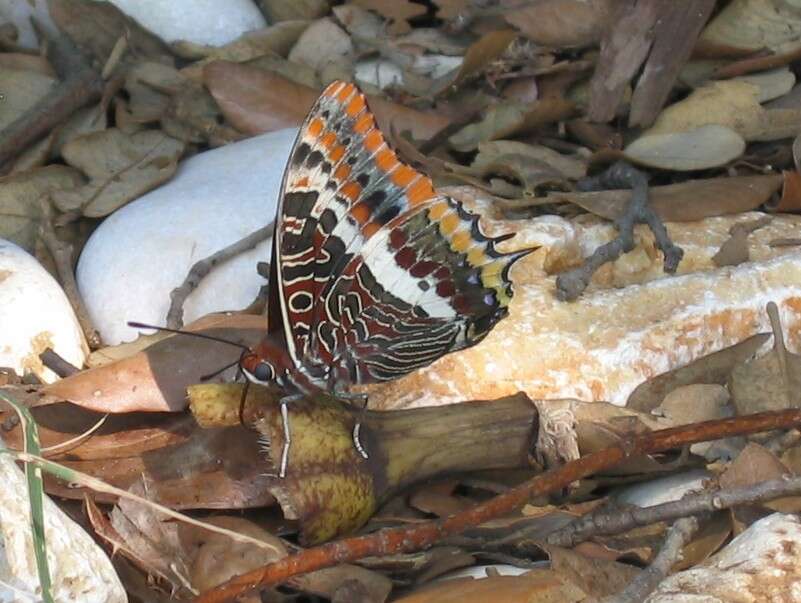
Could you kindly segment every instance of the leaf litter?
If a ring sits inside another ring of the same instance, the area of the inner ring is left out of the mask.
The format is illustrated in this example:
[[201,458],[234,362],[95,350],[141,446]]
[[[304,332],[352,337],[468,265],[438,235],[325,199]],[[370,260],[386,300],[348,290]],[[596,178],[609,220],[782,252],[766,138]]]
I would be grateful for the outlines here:
[[[72,240],[76,256],[96,221],[172,178],[183,157],[258,133],[298,126],[323,85],[335,77],[354,79],[365,89],[382,128],[406,154],[444,182],[461,181],[491,194],[502,211],[527,217],[588,213],[617,222],[631,214],[631,190],[583,190],[584,180],[623,158],[652,175],[648,203],[658,219],[675,224],[763,209],[776,215],[799,210],[798,103],[791,102],[800,42],[797,27],[777,27],[773,15],[794,26],[798,18],[778,2],[735,0],[713,12],[714,2],[699,2],[697,11],[642,1],[626,16],[615,2],[563,0],[529,3],[440,0],[429,2],[361,0],[334,6],[324,0],[260,3],[270,25],[218,48],[182,41],[166,44],[109,3],[51,0],[51,13],[57,25],[103,74],[103,91],[29,139],[14,132],[14,153],[4,151],[2,132],[37,102],[61,94],[58,57],[35,56],[3,44],[0,60],[4,89],[0,145],[5,171],[0,180],[0,235],[43,257],[38,239],[42,198],[54,205],[59,236]],[[780,326],[783,309],[768,303],[774,345],[765,353],[766,332],[644,381],[629,397],[627,408],[575,401],[564,407],[576,420],[554,439],[532,438],[531,425],[543,426],[541,413],[525,396],[431,412],[414,410],[408,419],[370,415],[387,442],[381,449],[387,465],[356,469],[345,421],[351,411],[320,400],[297,415],[310,440],[296,451],[311,473],[281,483],[267,475],[276,464],[282,437],[272,395],[251,392],[244,410],[259,434],[237,423],[241,389],[224,389],[234,370],[203,378],[238,359],[236,347],[175,335],[94,351],[89,368],[48,386],[15,384],[3,389],[40,404],[33,410],[45,446],[56,446],[53,459],[137,494],[146,502],[132,505],[108,493],[95,493],[89,515],[97,534],[147,576],[157,576],[160,590],[185,598],[280,558],[193,526],[170,523],[146,506],[150,499],[177,509],[253,510],[270,505],[271,521],[217,514],[210,521],[269,543],[283,555],[351,531],[414,525],[458,514],[555,464],[570,462],[564,450],[600,451],[660,428],[800,407],[797,359]],[[645,454],[535,499],[522,509],[448,537],[428,552],[407,551],[293,577],[287,583],[291,589],[336,600],[476,600],[582,600],[619,593],[649,563],[665,539],[666,521],[595,536],[572,550],[544,544],[550,534],[614,502],[605,492],[686,468],[708,466],[717,472],[715,489],[746,487],[794,471],[792,436],[773,431],[756,443],[738,435],[693,444],[684,452]],[[746,506],[708,516],[687,548],[683,568],[699,563],[754,521]],[[771,221],[769,216],[735,224],[712,262],[728,270],[753,262],[748,236]],[[242,314],[186,327],[252,346],[264,334],[261,317]],[[467,416],[470,412],[472,450],[461,450],[448,425]],[[47,492],[75,499],[90,491],[46,478]],[[753,503],[798,513],[797,495]],[[435,448],[418,438],[417,424],[443,431]],[[459,567],[475,567],[481,578],[434,579]],[[21,427],[9,424],[3,439],[11,448],[22,445]],[[493,417],[492,408],[505,408],[517,427]],[[421,465],[421,450],[439,462],[435,470]],[[329,475],[331,489],[322,492],[317,475]],[[787,238],[774,245],[798,246],[798,239]],[[114,413],[95,429],[101,413]],[[330,456],[318,456],[320,440]]]

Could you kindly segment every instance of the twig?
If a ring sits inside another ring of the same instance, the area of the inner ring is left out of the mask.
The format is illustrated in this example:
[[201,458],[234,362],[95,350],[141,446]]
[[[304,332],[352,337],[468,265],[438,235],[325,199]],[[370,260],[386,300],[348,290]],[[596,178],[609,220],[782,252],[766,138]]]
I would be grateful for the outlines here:
[[704,422],[650,432],[587,455],[560,467],[539,475],[507,492],[469,509],[441,520],[423,522],[413,526],[384,529],[368,535],[353,537],[313,547],[237,577],[199,596],[195,603],[217,603],[228,601],[253,589],[278,584],[295,575],[367,557],[417,551],[431,546],[444,537],[459,532],[510,512],[531,498],[559,490],[584,477],[615,466],[628,458],[659,452],[705,441],[778,429],[785,429],[801,424],[801,410],[795,409]]
[[255,247],[256,245],[272,236],[274,229],[274,221],[266,226],[257,230],[232,244],[197,262],[192,266],[187,276],[181,285],[170,292],[171,302],[166,319],[166,326],[175,329],[180,329],[183,325],[183,305],[188,296],[198,287],[203,278],[209,274],[213,268],[237,255]]
[[[598,535],[620,534],[637,527],[648,525],[663,521],[671,521],[683,517],[699,515],[740,505],[753,505],[788,496],[798,496],[801,492],[801,477],[789,477],[785,479],[769,480],[735,488],[690,493],[678,500],[643,508],[633,505],[617,505],[601,508],[549,534],[545,540],[550,544],[565,547],[571,547]],[[526,536],[518,532],[515,537]]]
[[789,52],[748,58],[730,63],[720,68],[713,72],[712,77],[720,79],[726,79],[751,73],[774,69],[794,62],[801,58],[801,48],[797,48]]
[[86,59],[66,35],[61,35],[49,41],[49,59],[62,80],[55,85],[50,92],[0,133],[0,169],[25,148],[45,135],[80,108],[101,95],[103,83],[99,73],[89,65]]
[[76,367],[66,360],[53,350],[48,348],[38,355],[44,366],[52,371],[60,377],[67,377],[80,371],[80,368]]
[[674,273],[683,256],[683,250],[671,241],[664,225],[648,203],[648,184],[646,174],[621,161],[614,164],[604,174],[579,181],[578,188],[582,191],[593,191],[618,188],[632,188],[632,196],[623,214],[615,222],[619,235],[611,241],[599,247],[580,267],[564,272],[557,277],[556,286],[556,297],[563,301],[574,301],[587,287],[593,274],[604,264],[615,260],[621,255],[634,249],[634,225],[643,223],[648,225],[654,235],[657,247],[664,253],[664,270],[668,273]]
[[64,291],[70,303],[89,346],[93,349],[102,348],[102,340],[99,333],[94,327],[75,279],[74,270],[73,246],[59,239],[55,232],[52,221],[52,209],[49,199],[42,197],[40,201],[41,214],[39,234],[43,242],[52,256]]
[[661,549],[649,567],[635,577],[624,590],[614,596],[602,598],[602,603],[641,603],[669,573],[671,569],[682,557],[682,549],[692,538],[699,528],[698,520],[694,518],[683,518],[676,521],[674,525],[669,529],[663,545]]

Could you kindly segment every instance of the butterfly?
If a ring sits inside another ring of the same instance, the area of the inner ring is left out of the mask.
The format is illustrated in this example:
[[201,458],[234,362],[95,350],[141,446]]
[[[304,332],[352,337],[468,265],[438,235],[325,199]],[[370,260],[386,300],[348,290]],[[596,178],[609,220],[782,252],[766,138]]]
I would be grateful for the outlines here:
[[[478,344],[506,313],[513,294],[509,268],[531,249],[510,253],[497,252],[496,244],[514,235],[491,238],[482,233],[478,215],[467,210],[458,200],[435,192],[431,179],[400,160],[383,137],[363,95],[354,84],[336,80],[322,92],[301,127],[285,169],[275,223],[268,289],[268,331],[263,341],[240,359],[240,369],[253,382],[278,385],[287,395],[281,402],[285,438],[279,475],[285,476],[290,440],[287,405],[292,398],[322,390],[342,397],[351,385],[390,381],[425,366],[446,354]],[[354,442],[361,455],[367,456],[358,439],[359,421],[354,425]]]

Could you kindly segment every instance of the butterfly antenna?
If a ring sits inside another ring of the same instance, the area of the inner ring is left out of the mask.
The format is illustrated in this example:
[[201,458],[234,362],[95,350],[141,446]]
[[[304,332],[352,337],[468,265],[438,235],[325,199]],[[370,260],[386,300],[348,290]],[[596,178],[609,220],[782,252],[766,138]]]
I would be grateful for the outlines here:
[[[244,351],[249,353],[250,349],[248,346],[222,338],[206,334],[159,326],[132,321],[128,321],[127,326],[134,328],[143,328],[150,329],[184,335],[205,339],[238,347]],[[221,369],[229,368],[232,364]]]

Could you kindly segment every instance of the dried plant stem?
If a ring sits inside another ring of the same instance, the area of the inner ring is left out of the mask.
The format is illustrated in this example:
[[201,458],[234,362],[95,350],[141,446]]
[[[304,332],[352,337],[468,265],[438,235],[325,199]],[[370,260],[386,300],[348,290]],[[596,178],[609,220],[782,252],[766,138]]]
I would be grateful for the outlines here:
[[[720,489],[691,493],[678,500],[644,508],[633,505],[602,507],[591,513],[548,535],[546,541],[550,544],[566,547],[571,547],[599,535],[620,534],[637,527],[648,525],[663,521],[671,521],[683,517],[703,514],[740,505],[753,505],[783,497],[801,495],[801,476],[783,479],[771,480],[729,489]],[[515,537],[520,537],[522,533],[516,532]]]
[[40,202],[41,214],[39,234],[41,238],[54,260],[62,287],[71,305],[88,344],[92,350],[102,347],[102,341],[99,333],[92,322],[76,281],[74,271],[74,251],[72,245],[61,240],[57,236],[53,225],[52,210],[49,200],[42,198]]
[[611,241],[599,247],[580,267],[564,272],[557,277],[556,294],[561,301],[571,301],[576,299],[587,287],[593,274],[604,264],[615,260],[623,254],[634,249],[634,225],[643,223],[647,224],[653,233],[658,247],[664,254],[664,270],[668,273],[674,273],[683,256],[683,250],[672,242],[663,223],[648,203],[648,183],[646,174],[624,162],[617,162],[601,175],[583,180],[578,184],[581,191],[594,191],[619,188],[632,188],[632,195],[623,214],[615,222],[619,235]]
[[183,328],[183,306],[187,298],[199,285],[203,278],[209,274],[214,267],[252,248],[273,235],[274,227],[274,221],[266,226],[257,230],[232,244],[197,262],[193,265],[182,284],[170,293],[171,302],[166,319],[166,326],[175,329]]
[[663,546],[649,567],[635,577],[625,589],[616,595],[602,599],[602,603],[641,603],[668,574],[673,566],[682,559],[682,549],[692,538],[699,528],[698,520],[692,517],[679,519],[668,531]]
[[694,443],[796,426],[801,424],[801,410],[785,410],[686,425],[644,434],[580,458],[563,466],[539,475],[499,496],[442,520],[430,521],[407,527],[386,529],[367,535],[348,538],[308,549],[237,577],[201,595],[196,599],[196,603],[217,603],[228,601],[255,588],[278,584],[295,575],[375,555],[384,555],[415,551],[429,547],[443,538],[510,512],[531,498],[556,491],[579,479],[615,466],[627,458],[678,448]]

